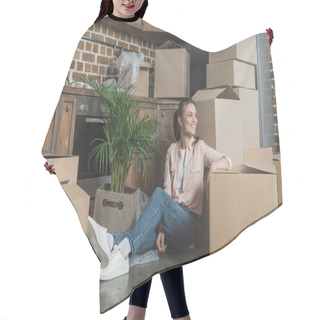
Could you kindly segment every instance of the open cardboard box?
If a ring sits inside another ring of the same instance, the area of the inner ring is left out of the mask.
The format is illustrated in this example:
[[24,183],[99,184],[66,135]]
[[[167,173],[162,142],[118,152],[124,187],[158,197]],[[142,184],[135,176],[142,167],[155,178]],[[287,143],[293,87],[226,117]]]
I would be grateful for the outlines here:
[[79,156],[45,156],[49,164],[54,166],[55,171],[59,181],[63,189],[72,203],[78,215],[83,231],[87,234],[87,228],[89,211],[90,201],[90,197],[77,183]]
[[154,91],[154,98],[179,98],[190,97],[190,56],[186,49],[177,44],[169,40],[155,50],[155,68]]
[[210,174],[209,195],[209,252],[212,253],[221,249],[237,237],[246,228],[275,210],[278,206],[277,181],[277,173],[273,161],[272,148],[260,148],[256,149],[249,149],[244,151],[244,165],[235,167],[228,171],[218,171]]
[[220,152],[230,157],[234,165],[243,165],[243,126],[247,125],[242,123],[242,106],[238,96],[230,86],[223,88],[198,90],[192,97],[197,109],[198,122],[197,133],[208,145]]

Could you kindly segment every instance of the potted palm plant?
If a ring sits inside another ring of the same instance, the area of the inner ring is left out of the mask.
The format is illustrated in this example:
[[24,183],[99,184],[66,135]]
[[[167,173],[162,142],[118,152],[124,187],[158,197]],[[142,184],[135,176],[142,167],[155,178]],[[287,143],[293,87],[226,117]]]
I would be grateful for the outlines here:
[[146,108],[133,99],[133,86],[121,89],[114,85],[103,83],[99,83],[89,77],[85,76],[80,81],[92,87],[103,99],[107,112],[107,116],[103,119],[104,125],[103,129],[104,133],[104,138],[96,138],[91,142],[96,144],[90,153],[89,160],[94,162],[94,166],[98,173],[105,176],[109,164],[110,168],[111,178],[111,184],[106,184],[97,190],[95,199],[94,210],[94,217],[97,222],[105,226],[112,232],[116,232],[130,228],[135,221],[139,198],[139,189],[125,186],[126,181],[131,167],[138,163],[145,182],[147,178],[147,173],[146,162],[150,157],[154,157],[158,136],[159,123],[157,120],[156,115],[151,117],[147,115],[141,116],[141,111]]

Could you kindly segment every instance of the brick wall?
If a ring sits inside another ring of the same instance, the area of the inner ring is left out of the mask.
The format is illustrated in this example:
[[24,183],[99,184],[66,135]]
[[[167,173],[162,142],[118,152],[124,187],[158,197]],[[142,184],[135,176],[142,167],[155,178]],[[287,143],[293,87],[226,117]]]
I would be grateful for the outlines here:
[[68,75],[69,82],[77,81],[83,75],[88,75],[93,79],[102,82],[106,81],[108,79],[113,78],[117,79],[117,75],[116,58],[119,57],[123,49],[135,52],[137,53],[142,52],[145,56],[144,62],[150,62],[153,68],[155,65],[155,54],[156,44],[127,34],[106,26],[98,25],[94,25],[86,32],[80,41],[77,48],[72,61]]

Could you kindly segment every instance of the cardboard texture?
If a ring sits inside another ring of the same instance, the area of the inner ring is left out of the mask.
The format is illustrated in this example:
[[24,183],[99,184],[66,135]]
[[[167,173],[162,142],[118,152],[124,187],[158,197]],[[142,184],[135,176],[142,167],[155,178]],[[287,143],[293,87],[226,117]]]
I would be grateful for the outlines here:
[[[272,161],[272,148],[250,150],[247,154],[246,163],[253,163],[257,164],[257,168],[246,165],[235,167],[230,171],[210,173],[209,200],[209,247],[211,253],[221,249],[241,233],[244,229],[273,211],[278,207],[277,184],[277,176]],[[262,170],[263,167],[269,167],[272,172]],[[249,158],[252,154],[253,158]]]
[[148,62],[145,62],[140,65],[140,70],[138,76],[136,80],[135,91],[136,96],[149,97],[149,88],[150,70],[152,69],[152,65]]
[[260,148],[260,122],[259,99],[259,95],[257,90],[248,89],[244,88],[233,88],[233,89],[239,97],[242,107],[243,134],[243,145],[244,149],[255,148]]
[[48,163],[54,165],[53,169],[54,168],[59,181],[59,182],[64,184],[68,183],[73,184],[77,183],[78,169],[79,160],[79,156],[76,155],[72,156],[59,156],[57,157],[52,155],[52,156],[49,155],[45,157],[48,161]]
[[209,146],[230,157],[234,165],[238,165],[243,164],[243,134],[242,111],[242,106],[239,99],[233,90],[229,86],[228,89],[224,88],[205,90],[199,90],[192,98],[196,105],[199,125],[197,129],[197,135],[206,142]]
[[190,56],[186,49],[178,45],[172,41],[167,41],[155,51],[155,62],[154,97],[159,98],[179,98],[190,97]]
[[79,156],[75,155],[74,156],[58,157],[54,157],[48,156],[47,159],[49,163],[54,165],[55,172],[57,177],[68,197],[72,203],[78,215],[80,222],[82,228],[86,235],[87,232],[87,228],[89,212],[90,200],[90,196],[82,189],[77,184],[78,168],[79,160]]
[[206,88],[214,88],[229,85],[237,87],[242,87],[250,89],[255,89],[255,66],[251,65],[247,63],[238,61],[239,60],[231,60],[207,64],[207,77]]
[[257,63],[256,39],[256,36],[252,36],[226,49],[216,52],[209,52],[209,64],[212,63],[229,60],[235,59],[241,61],[256,65]]
[[88,220],[90,205],[90,196],[82,189],[81,189],[79,185],[75,184],[69,184],[62,185],[63,188],[74,207],[77,212],[80,222],[82,228],[85,233],[86,235],[87,233]]

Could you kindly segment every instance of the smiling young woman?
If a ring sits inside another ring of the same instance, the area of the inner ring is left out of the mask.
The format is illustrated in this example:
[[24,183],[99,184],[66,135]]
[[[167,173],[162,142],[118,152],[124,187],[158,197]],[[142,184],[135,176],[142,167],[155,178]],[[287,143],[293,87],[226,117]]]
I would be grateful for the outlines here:
[[99,15],[95,21],[96,22],[101,19],[108,15],[112,14],[117,17],[127,19],[135,17],[143,18],[145,12],[148,5],[148,0],[113,0],[115,1],[109,0],[102,0],[101,2]]

